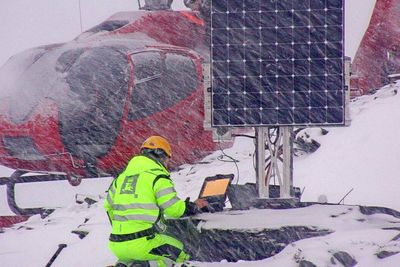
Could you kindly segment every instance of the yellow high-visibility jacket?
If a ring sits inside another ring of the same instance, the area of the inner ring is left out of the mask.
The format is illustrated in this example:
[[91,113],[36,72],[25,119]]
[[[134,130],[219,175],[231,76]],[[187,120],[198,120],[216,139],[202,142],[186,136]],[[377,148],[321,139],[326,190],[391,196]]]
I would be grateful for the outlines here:
[[185,213],[186,205],[185,201],[178,198],[172,181],[169,176],[170,175],[166,168],[160,163],[144,155],[140,155],[132,158],[124,171],[114,180],[109,189],[104,205],[112,224],[112,234],[126,234],[135,233],[149,228],[159,221],[163,215],[174,218],[179,218]]

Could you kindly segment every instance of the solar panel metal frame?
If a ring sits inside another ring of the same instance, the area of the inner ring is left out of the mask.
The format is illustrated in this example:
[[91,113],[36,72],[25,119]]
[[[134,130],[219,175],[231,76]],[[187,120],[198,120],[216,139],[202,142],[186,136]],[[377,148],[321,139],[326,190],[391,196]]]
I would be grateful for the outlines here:
[[[211,69],[212,91],[211,107],[212,117],[212,126],[246,127],[253,126],[343,126],[345,122],[345,111],[344,26],[344,0],[211,0]],[[257,62],[247,60],[247,51],[260,60],[264,60],[262,53],[269,53],[276,61],[275,69],[276,74],[269,77],[263,75],[260,62],[260,74],[259,79],[246,79],[250,76],[248,71],[252,69],[251,63]],[[312,57],[313,53],[318,53],[323,44],[325,49],[329,45],[334,46],[335,40],[326,39],[339,35],[332,35],[328,37],[327,30],[335,27],[341,31],[341,41],[336,40],[336,45],[340,44],[340,57],[328,57],[327,50],[324,51],[324,58]],[[289,86],[293,83],[291,90],[279,88],[274,84],[276,91],[268,91],[263,80],[285,83],[284,77],[292,77],[288,81]],[[256,35],[261,50],[253,49],[246,50],[246,45],[252,45],[257,43],[246,43],[246,31]],[[305,58],[296,58],[296,53],[303,52],[302,47],[308,47],[310,54],[307,59],[309,65],[306,73],[301,68],[301,63],[305,63]],[[270,44],[262,42],[263,30],[275,29],[276,41],[272,40]],[[296,91],[295,83],[308,76],[308,92],[300,92]],[[289,75],[278,75],[278,65],[283,70],[285,61],[292,61],[293,70]],[[319,64],[326,65],[330,58],[329,64],[340,69],[339,73],[332,72],[328,74],[327,68],[318,76]],[[323,76],[326,77],[321,82],[326,86],[324,90],[311,91],[311,81],[316,81]],[[324,42],[311,42],[311,30],[325,33]],[[301,95],[310,101],[308,107],[295,106],[295,95]],[[260,14],[259,28],[246,27],[254,18],[250,16],[246,17],[247,12],[255,15]],[[323,15],[324,26],[312,24],[312,18],[317,17],[320,10],[327,14]],[[325,98],[326,105],[313,107],[310,99]],[[308,25],[301,25],[302,20],[294,21],[300,17],[299,13],[308,14]],[[310,32],[306,44],[296,38],[305,37],[296,29]],[[226,12],[216,12],[214,3],[226,5]],[[248,92],[246,86],[248,81],[253,85],[259,86],[259,93],[255,90]],[[244,59],[244,64],[238,69],[230,69],[230,65]],[[292,36],[291,43],[286,43],[277,38],[285,38],[291,31]],[[334,82],[336,89],[328,90],[328,81],[333,82],[334,78],[338,79]],[[236,97],[244,96],[240,102],[230,101],[231,94]],[[240,12],[232,12],[236,3],[242,3],[242,10],[235,10]],[[276,14],[275,24],[267,24],[274,20],[266,16],[260,17],[265,14],[271,15]],[[269,50],[261,48],[268,45],[275,46],[275,55]],[[279,21],[277,17],[281,12],[288,16],[291,21],[287,20],[282,15],[283,21]],[[271,108],[263,108],[257,105],[260,101],[267,105],[271,101]],[[217,24],[219,17],[226,16],[226,20],[222,26]],[[309,118],[308,120],[295,120],[296,115]],[[226,60],[216,60],[216,54],[221,58],[226,53]],[[314,9],[315,5],[323,4],[324,9]],[[235,83],[239,84],[243,91],[230,85]],[[298,9],[301,4],[306,4],[307,10]],[[245,9],[243,4],[249,4],[250,8]],[[277,59],[277,49],[282,58]],[[240,76],[243,72],[243,80],[241,85]],[[284,5],[290,3],[290,10]],[[274,3],[274,9],[268,3]],[[258,8],[254,8],[250,4],[255,4]],[[295,64],[299,63],[298,67],[295,71]],[[329,105],[329,101],[338,105]],[[331,7],[340,4],[339,8]],[[221,89],[221,84],[227,88]],[[221,44],[220,40],[227,39]],[[228,118],[221,119],[222,115]],[[235,31],[243,34],[235,34]],[[333,100],[328,98],[328,94]]]

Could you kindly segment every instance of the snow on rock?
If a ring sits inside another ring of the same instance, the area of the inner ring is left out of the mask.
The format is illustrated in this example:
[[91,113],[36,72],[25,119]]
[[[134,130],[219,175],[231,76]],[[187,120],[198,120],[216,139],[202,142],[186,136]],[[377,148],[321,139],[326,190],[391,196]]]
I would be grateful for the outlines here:
[[400,202],[394,201],[398,196],[398,188],[400,188],[400,157],[397,156],[400,150],[399,138],[400,134],[400,96],[397,92],[400,88],[400,82],[392,86],[386,86],[372,95],[363,96],[354,100],[350,106],[352,120],[350,127],[328,128],[329,134],[311,136],[323,145],[314,153],[307,156],[295,159],[294,166],[294,182],[301,188],[305,187],[303,200],[310,201],[316,201],[319,195],[325,194],[330,202],[337,203],[350,189],[355,188],[346,199],[344,203],[353,204],[387,206],[399,210]]
[[[26,222],[14,225],[13,227],[3,229],[4,232],[0,234],[0,258],[3,266],[15,267],[22,266],[45,266],[57,249],[59,244],[66,244],[67,246],[60,254],[55,263],[51,266],[104,266],[108,264],[113,263],[114,259],[107,247],[108,239],[109,225],[107,217],[102,208],[101,202],[89,207],[86,203],[82,204],[74,204],[66,208],[58,209],[46,218],[42,219],[39,215],[33,216]],[[78,234],[71,233],[75,230],[90,232],[85,238],[81,239]]]
[[[351,262],[356,261],[362,266],[397,266],[389,264],[400,260],[400,242],[399,238],[400,220],[400,213],[396,212],[391,215],[382,213],[364,214],[358,206],[334,205],[313,205],[308,207],[283,210],[265,210],[253,209],[245,211],[228,211],[217,214],[202,214],[192,219],[199,222],[197,228],[198,239],[181,232],[179,238],[191,243],[202,242],[201,235],[213,230],[212,238],[208,237],[208,243],[199,243],[201,248],[215,258],[218,253],[224,252],[229,260],[233,260],[232,255],[241,255],[235,245],[237,235],[248,232],[254,234],[252,241],[243,242],[242,249],[257,250],[251,246],[257,245],[257,233],[264,235],[269,245],[264,250],[278,248],[279,253],[266,259],[255,261],[239,261],[232,264],[224,260],[217,262],[193,262],[198,266],[299,266],[300,261],[308,261],[318,266],[330,266],[344,258]],[[0,260],[4,266],[45,266],[60,244],[67,244],[52,266],[105,266],[112,263],[116,260],[107,247],[110,225],[100,202],[92,205],[86,203],[76,204],[57,210],[42,220],[39,215],[31,217],[28,221],[3,230],[0,234]],[[303,232],[293,231],[294,227],[305,227],[314,231],[326,231],[321,234],[305,236]],[[297,240],[287,245],[287,239]],[[194,259],[204,257],[204,255],[196,255]],[[84,234],[80,238],[79,233]],[[192,244],[186,244],[187,248]]]

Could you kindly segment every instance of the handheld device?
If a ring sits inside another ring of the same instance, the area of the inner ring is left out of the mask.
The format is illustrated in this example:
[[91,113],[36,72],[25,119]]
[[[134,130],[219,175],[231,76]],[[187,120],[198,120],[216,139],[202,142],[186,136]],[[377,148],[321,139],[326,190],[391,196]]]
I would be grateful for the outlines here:
[[212,212],[215,211],[221,211],[225,207],[225,203],[227,195],[227,191],[229,186],[234,178],[234,174],[220,174],[210,177],[206,177],[204,181],[198,197],[204,199],[209,203],[208,210]]

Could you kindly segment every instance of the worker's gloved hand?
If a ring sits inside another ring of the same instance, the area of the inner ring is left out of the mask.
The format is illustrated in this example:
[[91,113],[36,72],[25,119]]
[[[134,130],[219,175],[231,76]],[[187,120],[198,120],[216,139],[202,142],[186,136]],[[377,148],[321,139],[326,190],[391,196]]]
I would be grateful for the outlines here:
[[198,198],[200,199],[195,200],[194,202],[196,206],[200,209],[201,209],[209,205],[208,201],[204,199]]
[[183,216],[190,216],[195,215],[204,211],[208,205],[208,203],[206,200],[202,199],[198,199],[194,202],[192,202],[191,203],[190,198],[186,198],[185,202],[186,204],[186,208],[184,213]]
[[214,213],[216,210],[211,206],[207,200],[203,199],[199,198],[201,199],[198,199],[194,202],[198,209],[202,212],[209,212]]

